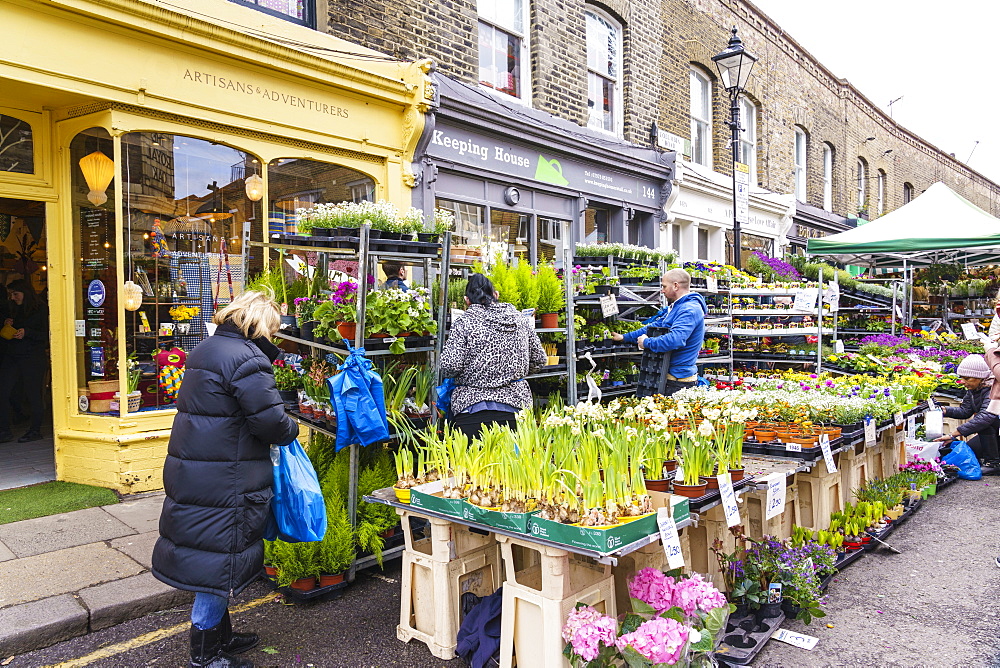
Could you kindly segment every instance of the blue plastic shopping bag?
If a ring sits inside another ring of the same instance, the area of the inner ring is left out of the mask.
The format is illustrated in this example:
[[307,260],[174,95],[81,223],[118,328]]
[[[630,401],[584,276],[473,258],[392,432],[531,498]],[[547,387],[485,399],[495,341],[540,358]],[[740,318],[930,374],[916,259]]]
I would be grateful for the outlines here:
[[963,441],[953,441],[951,444],[952,451],[942,458],[942,463],[959,467],[958,477],[965,480],[979,480],[982,478],[981,469],[978,459],[975,454],[967,443]]
[[446,420],[451,418],[451,395],[456,386],[455,378],[445,378],[442,383],[435,388],[436,400],[436,406]]
[[365,349],[353,347],[347,342],[348,356],[339,368],[341,372],[327,380],[331,401],[337,416],[337,434],[335,447],[337,451],[352,444],[369,445],[389,438],[382,380],[375,370],[371,361],[365,358]]
[[275,523],[266,533],[265,538],[272,540],[277,537],[286,542],[304,542],[319,541],[323,539],[327,525],[326,506],[315,470],[305,451],[296,439],[286,446],[271,446],[271,455],[273,470],[273,487],[274,495],[271,501],[271,514]]

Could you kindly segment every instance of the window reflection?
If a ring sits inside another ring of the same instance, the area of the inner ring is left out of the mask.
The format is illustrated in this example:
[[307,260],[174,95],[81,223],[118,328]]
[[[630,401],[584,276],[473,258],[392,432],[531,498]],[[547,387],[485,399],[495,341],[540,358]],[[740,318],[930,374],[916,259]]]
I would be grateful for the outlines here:
[[13,117],[0,114],[0,171],[28,174],[34,173],[33,151],[33,134],[30,125],[26,122]]

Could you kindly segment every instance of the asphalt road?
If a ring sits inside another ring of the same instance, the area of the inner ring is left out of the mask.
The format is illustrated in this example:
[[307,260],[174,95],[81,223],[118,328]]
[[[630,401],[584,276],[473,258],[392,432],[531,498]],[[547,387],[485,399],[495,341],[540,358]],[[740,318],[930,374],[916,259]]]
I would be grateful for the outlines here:
[[[809,651],[771,640],[754,663],[755,668],[903,668],[1000,667],[1000,571],[992,561],[1000,552],[1000,477],[989,477],[977,482],[957,481],[928,502],[888,540],[903,553],[898,555],[879,549],[844,570],[829,587],[826,617],[806,626],[792,620],[783,626],[820,638],[816,648]],[[406,645],[395,637],[399,611],[400,562],[388,562],[385,571],[364,571],[341,598],[308,605],[286,605],[261,583],[251,586],[235,604],[258,604],[234,615],[237,627],[261,632],[262,645],[247,654],[259,667],[426,667],[466,665],[460,660],[447,662],[434,658],[417,640]],[[187,665],[187,609],[161,612],[13,659],[9,668],[49,666],[139,667]],[[149,635],[165,629],[168,635],[140,645]]]

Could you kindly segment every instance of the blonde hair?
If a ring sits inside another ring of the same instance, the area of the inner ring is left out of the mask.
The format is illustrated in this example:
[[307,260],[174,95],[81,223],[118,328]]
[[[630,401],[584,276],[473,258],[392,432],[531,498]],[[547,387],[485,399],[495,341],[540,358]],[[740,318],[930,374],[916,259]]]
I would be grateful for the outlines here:
[[213,321],[217,326],[229,322],[235,326],[248,338],[272,337],[278,330],[280,326],[280,309],[271,296],[262,292],[253,290],[244,292],[214,315]]

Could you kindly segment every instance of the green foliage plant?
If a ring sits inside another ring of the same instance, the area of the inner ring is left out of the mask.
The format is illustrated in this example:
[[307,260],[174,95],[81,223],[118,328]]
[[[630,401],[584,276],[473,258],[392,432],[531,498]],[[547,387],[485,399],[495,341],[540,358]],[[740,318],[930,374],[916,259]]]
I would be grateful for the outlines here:
[[551,264],[543,263],[538,266],[536,277],[538,288],[537,313],[554,313],[562,310],[566,304],[564,287],[562,282],[559,278],[555,269]]

